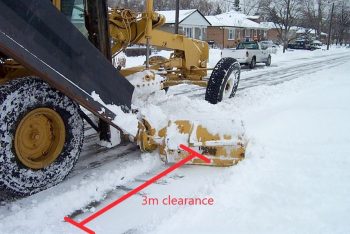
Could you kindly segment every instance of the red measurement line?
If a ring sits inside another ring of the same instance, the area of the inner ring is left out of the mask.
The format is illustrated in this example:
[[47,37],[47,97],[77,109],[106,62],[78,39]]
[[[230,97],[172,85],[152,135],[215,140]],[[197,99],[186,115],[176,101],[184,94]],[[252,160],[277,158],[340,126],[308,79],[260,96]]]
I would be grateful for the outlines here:
[[70,223],[75,226],[88,233],[89,234],[94,234],[96,233],[92,230],[86,227],[82,224],[74,221],[75,220],[68,218],[70,217],[64,217],[64,219],[65,221]]
[[180,148],[188,152],[189,152],[189,156],[188,156],[167,169],[152,178],[118,199],[85,219],[79,223],[67,217],[64,218],[65,221],[68,222],[84,231],[90,234],[95,234],[95,232],[88,228],[84,226],[86,224],[90,222],[111,209],[127,199],[132,196],[136,194],[142,190],[166,175],[173,171],[182,166],[193,159],[193,158],[197,157],[204,161],[205,162],[210,164],[211,160],[204,156],[183,145],[180,145]]
[[197,152],[186,146],[181,144],[180,147],[182,149],[190,153],[189,157],[190,156],[192,155],[192,156],[200,158],[202,160],[207,163],[210,163],[211,161],[210,159]]

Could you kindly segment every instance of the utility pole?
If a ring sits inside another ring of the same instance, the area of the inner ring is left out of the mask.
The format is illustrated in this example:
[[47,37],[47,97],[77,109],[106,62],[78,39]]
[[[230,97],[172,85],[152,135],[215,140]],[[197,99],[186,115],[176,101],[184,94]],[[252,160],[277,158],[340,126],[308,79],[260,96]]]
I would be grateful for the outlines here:
[[243,4],[244,4],[243,6],[244,10],[243,8],[243,13],[246,14],[246,0],[244,0]]
[[333,16],[334,8],[335,3],[333,1],[331,11],[330,21],[328,33],[328,39],[327,46],[327,50],[329,50],[330,46],[331,33],[332,25]]
[[287,31],[289,26],[289,22],[290,8],[290,0],[288,0],[287,3],[287,11],[286,20],[284,34],[284,39],[283,52],[284,54],[288,45]]
[[320,40],[322,31],[322,21],[323,17],[322,6],[322,0],[318,0],[318,22],[317,35],[317,39]]
[[175,23],[175,34],[179,34],[179,18],[180,4],[180,0],[176,0],[176,8]]

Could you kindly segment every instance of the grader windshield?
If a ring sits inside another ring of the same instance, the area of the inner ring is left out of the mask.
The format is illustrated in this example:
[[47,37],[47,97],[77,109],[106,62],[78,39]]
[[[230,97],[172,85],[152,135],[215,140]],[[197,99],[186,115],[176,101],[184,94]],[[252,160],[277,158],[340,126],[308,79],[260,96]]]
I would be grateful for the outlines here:
[[84,0],[58,0],[54,1],[53,2],[53,3],[71,22],[83,35],[87,37],[88,36],[88,32],[85,26],[84,5]]

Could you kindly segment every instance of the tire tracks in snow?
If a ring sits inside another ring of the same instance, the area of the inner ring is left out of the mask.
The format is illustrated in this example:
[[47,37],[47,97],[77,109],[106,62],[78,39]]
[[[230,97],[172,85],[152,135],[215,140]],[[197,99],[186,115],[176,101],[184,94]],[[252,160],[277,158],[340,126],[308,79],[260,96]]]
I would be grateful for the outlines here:
[[[243,70],[238,90],[239,91],[258,86],[263,85],[277,85],[300,77],[305,75],[314,73],[316,69],[323,70],[335,67],[344,64],[350,56],[342,53],[342,54],[331,55],[323,56],[322,59],[318,59],[315,62],[315,58],[309,58],[307,63],[299,63],[295,65],[284,65],[275,67],[275,66],[263,69],[255,70],[248,69],[250,70],[241,69]],[[173,93],[174,96],[185,95],[191,98],[196,97],[200,97],[204,96],[205,92],[205,88],[200,87],[198,88],[189,87],[188,89]]]

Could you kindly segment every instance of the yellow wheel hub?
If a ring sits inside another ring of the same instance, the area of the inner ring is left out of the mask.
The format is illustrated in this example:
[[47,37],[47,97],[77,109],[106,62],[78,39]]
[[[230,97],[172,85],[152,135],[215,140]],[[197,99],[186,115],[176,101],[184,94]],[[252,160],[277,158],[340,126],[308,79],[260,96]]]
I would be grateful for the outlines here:
[[46,167],[55,161],[62,151],[64,146],[66,133],[64,123],[60,115],[54,110],[47,108],[38,108],[26,114],[20,122],[16,130],[15,137],[15,149],[17,157],[26,167],[33,169],[41,169]]

